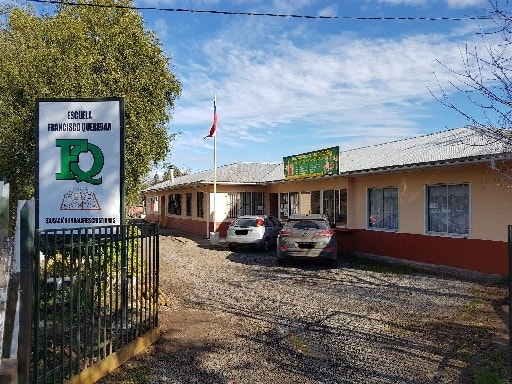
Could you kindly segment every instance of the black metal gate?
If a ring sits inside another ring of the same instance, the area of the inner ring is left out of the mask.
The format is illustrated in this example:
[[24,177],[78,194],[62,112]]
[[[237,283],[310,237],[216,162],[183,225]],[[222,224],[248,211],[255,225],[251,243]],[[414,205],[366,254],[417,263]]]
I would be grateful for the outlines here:
[[159,228],[157,223],[137,222],[125,225],[40,231],[36,232],[35,245],[36,256],[33,265],[34,304],[33,311],[33,345],[31,363],[31,382],[36,383],[62,383],[102,360],[158,326]]

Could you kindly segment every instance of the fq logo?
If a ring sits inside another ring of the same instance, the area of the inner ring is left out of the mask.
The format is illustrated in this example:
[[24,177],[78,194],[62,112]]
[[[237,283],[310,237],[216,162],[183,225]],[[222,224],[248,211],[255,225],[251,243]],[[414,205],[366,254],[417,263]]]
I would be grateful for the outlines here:
[[[84,181],[94,185],[98,185],[102,183],[102,177],[94,178],[96,176],[100,173],[104,165],[104,157],[100,148],[93,144],[89,143],[87,139],[56,139],[56,146],[61,148],[61,172],[56,174],[56,180],[75,180],[78,182]],[[80,154],[89,152],[93,158],[93,162],[92,166],[89,170],[85,171],[81,169],[79,164]]]

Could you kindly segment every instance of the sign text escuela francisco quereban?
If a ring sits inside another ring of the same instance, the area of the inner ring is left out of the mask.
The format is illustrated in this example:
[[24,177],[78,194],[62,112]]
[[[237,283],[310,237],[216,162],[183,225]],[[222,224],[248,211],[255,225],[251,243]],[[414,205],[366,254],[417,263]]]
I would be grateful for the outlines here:
[[107,98],[105,99],[41,99],[37,101],[37,163],[36,224],[39,229],[59,229],[123,224],[124,212],[124,98]]

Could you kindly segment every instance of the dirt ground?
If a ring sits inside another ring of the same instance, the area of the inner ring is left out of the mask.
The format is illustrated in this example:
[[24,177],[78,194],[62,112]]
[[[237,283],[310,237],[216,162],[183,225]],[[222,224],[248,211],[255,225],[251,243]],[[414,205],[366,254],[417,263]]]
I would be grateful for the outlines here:
[[[139,369],[139,362],[146,361],[144,355],[151,359],[158,355],[170,359],[182,360],[184,364],[191,364],[196,354],[195,348],[203,350],[206,345],[217,345],[236,336],[231,322],[225,318],[214,316],[210,312],[201,310],[181,307],[176,307],[161,311],[160,317],[162,334],[159,340],[140,356],[140,360],[126,365],[123,369]],[[495,303],[479,303],[472,312],[474,316],[460,318],[462,329],[472,326],[476,331],[472,334],[460,335],[460,339],[466,339],[468,344],[479,345],[478,352],[473,355],[473,365],[488,364],[503,364],[498,361],[491,362],[487,361],[497,356],[507,355],[509,348],[508,342],[509,336],[508,325],[508,304],[502,294],[502,289],[496,291],[490,287],[486,294],[494,297]],[[482,340],[479,328],[483,324],[488,331],[489,339]],[[505,384],[505,381],[495,381],[489,378],[489,381],[479,381],[480,384]],[[466,377],[460,383],[471,383],[475,382],[472,378]],[[457,355],[462,352],[454,349],[453,354]],[[130,376],[129,371],[120,376]],[[240,384],[234,382],[230,382],[226,384]],[[112,381],[116,383],[121,383],[124,381]],[[496,369],[507,369],[502,366]],[[449,337],[457,338],[456,334]],[[494,370],[491,365],[489,369]]]
[[[160,308],[159,319],[161,330],[161,338],[139,355],[131,359],[106,377],[100,380],[98,384],[115,383],[154,383],[149,377],[155,370],[164,369],[166,362],[172,361],[174,365],[186,366],[193,370],[199,353],[224,343],[237,336],[235,332],[240,333],[239,326],[233,326],[234,318],[216,313],[195,304],[180,300],[181,292],[188,289],[181,283],[179,267],[168,265],[164,261],[161,265],[161,287],[166,292],[170,292],[169,303]],[[482,296],[487,300],[476,303],[456,320],[466,326],[459,329],[474,329],[470,334],[460,335],[461,339],[466,340],[467,346],[472,346],[472,365],[477,366],[484,364],[502,364],[496,369],[504,369],[503,362],[491,361],[494,356],[508,356],[509,346],[508,322],[509,318],[508,303],[508,287],[502,283],[498,284],[481,284]],[[170,236],[161,236],[161,253],[182,245],[190,239]],[[463,348],[453,349],[453,356],[463,353]],[[198,241],[206,245],[206,239],[193,238],[189,241]],[[468,377],[459,382],[472,383],[472,379]],[[194,383],[203,382],[199,380],[179,381]],[[481,331],[483,325],[486,331],[483,339]],[[433,330],[441,335],[446,331]],[[232,381],[225,384],[240,384]],[[194,371],[189,376],[194,377]],[[495,383],[490,380],[488,384]]]

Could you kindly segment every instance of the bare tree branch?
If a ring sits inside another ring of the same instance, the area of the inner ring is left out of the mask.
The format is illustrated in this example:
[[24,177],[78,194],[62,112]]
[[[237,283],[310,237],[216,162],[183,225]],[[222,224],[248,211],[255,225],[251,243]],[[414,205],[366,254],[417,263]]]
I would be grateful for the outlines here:
[[468,126],[493,139],[503,141],[512,145],[512,17],[509,1],[489,0],[489,11],[487,16],[493,23],[493,28],[481,28],[480,34],[482,45],[471,46],[467,44],[459,49],[463,66],[461,71],[452,70],[438,60],[438,62],[453,75],[454,80],[450,81],[449,85],[456,94],[464,94],[472,105],[478,109],[481,113],[477,115],[474,108],[464,108],[454,103],[450,97],[451,93],[446,90],[436,76],[438,87],[441,92],[440,95],[430,91],[434,98],[447,107],[462,115],[468,122]]

